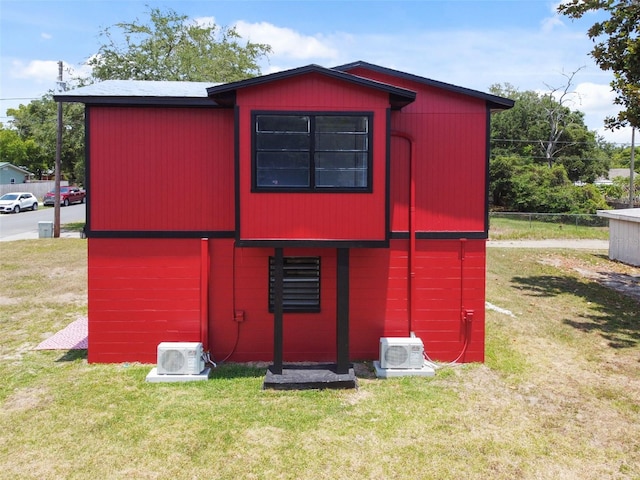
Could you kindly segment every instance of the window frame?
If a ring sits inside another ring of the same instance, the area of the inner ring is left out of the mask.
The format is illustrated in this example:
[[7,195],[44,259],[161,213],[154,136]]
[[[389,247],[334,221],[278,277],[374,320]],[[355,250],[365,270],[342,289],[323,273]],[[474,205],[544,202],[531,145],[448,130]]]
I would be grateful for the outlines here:
[[[321,256],[285,256],[283,259],[283,278],[284,282],[283,303],[283,313],[319,313],[321,310]],[[304,260],[315,263],[317,275],[306,277],[308,282],[317,282],[317,299],[316,303],[304,305],[300,303],[296,303],[294,299],[289,299],[291,305],[287,305],[287,290],[291,293],[291,285],[295,285],[295,279],[301,278],[290,273],[295,270],[296,263]],[[275,256],[269,256],[268,261],[268,312],[274,313],[274,281]],[[287,287],[289,282],[289,290]],[[289,277],[287,274],[289,270]]]
[[[374,139],[373,128],[374,114],[370,111],[252,111],[251,118],[252,135],[251,140],[251,191],[255,193],[268,192],[297,192],[320,193],[371,193],[373,189],[373,145]],[[309,136],[309,150],[291,150],[299,153],[304,151],[308,155],[309,175],[309,186],[266,186],[258,184],[258,138],[257,124],[258,116],[279,116],[310,117]],[[316,154],[323,151],[316,148],[316,117],[366,117],[367,125],[366,140],[367,144],[366,157],[366,186],[318,186],[316,179]]]

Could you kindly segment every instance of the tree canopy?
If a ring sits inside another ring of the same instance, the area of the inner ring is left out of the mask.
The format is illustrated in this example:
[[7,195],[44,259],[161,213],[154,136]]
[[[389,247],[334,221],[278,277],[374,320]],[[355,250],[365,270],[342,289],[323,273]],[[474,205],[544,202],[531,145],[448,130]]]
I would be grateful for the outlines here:
[[559,12],[574,19],[581,18],[589,12],[601,12],[608,16],[605,20],[594,23],[586,34],[596,43],[591,52],[593,58],[602,70],[611,71],[615,77],[611,85],[617,95],[614,102],[625,108],[615,117],[606,118],[606,123],[609,128],[616,128],[626,125],[640,128],[640,0],[571,0],[560,4],[557,8]]
[[259,60],[272,51],[269,45],[244,41],[234,27],[220,27],[213,23],[198,23],[170,9],[163,11],[158,8],[150,8],[148,21],[144,23],[139,21],[118,23],[103,30],[100,34],[104,41],[97,54],[88,61],[94,80],[120,79],[229,82],[260,75]]
[[[212,23],[204,24],[193,21],[174,11],[149,8],[147,21],[122,22],[101,31],[102,45],[88,63],[92,70],[90,77],[73,79],[72,83],[79,85],[113,79],[161,80],[229,82],[261,74],[258,61],[272,51],[268,45],[243,41],[234,28],[220,27]],[[7,127],[0,125],[0,147],[2,160],[24,167],[33,173],[52,171],[54,167],[56,145],[57,107],[52,97],[52,91],[41,98],[6,112],[12,119]],[[71,182],[84,183],[84,110],[82,105],[65,103],[62,157],[62,174]]]
[[492,117],[491,126],[492,149],[494,156],[504,155],[508,156],[515,155],[532,164],[545,164],[550,168],[556,165],[564,166],[569,179],[573,181],[593,182],[597,177],[606,174],[609,167],[607,157],[600,150],[595,132],[589,130],[584,121],[584,114],[563,104],[563,97],[568,89],[562,88],[563,93],[557,101],[552,93],[542,94],[532,91],[519,91],[507,83],[506,85],[493,85],[490,89],[493,94],[508,97],[516,101],[513,108]]
[[[7,114],[13,118],[11,122],[12,130],[2,130],[4,136],[8,138],[19,138],[26,153],[18,164],[15,157],[8,161],[14,164],[24,167],[33,173],[43,173],[53,169],[56,154],[57,132],[57,107],[50,93],[40,99],[32,101],[26,105],[21,105],[16,109],[8,109]],[[64,138],[61,155],[61,163],[64,174],[70,181],[84,183],[84,110],[82,106],[77,104],[66,104],[62,106],[65,121]],[[20,144],[14,141],[14,145]]]

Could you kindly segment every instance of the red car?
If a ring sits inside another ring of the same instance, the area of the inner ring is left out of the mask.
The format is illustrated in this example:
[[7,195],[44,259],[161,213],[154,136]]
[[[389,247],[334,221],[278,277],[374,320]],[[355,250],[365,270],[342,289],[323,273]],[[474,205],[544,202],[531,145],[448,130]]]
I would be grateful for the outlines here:
[[[60,186],[60,206],[67,206],[73,203],[85,203],[86,192],[77,187],[71,186]],[[53,206],[55,201],[55,191],[53,190],[46,193],[43,199],[43,203],[45,206],[49,205]]]

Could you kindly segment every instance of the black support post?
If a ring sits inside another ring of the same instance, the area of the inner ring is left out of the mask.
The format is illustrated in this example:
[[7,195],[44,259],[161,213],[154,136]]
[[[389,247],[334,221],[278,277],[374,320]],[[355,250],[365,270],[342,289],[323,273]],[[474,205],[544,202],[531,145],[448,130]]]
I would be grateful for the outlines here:
[[337,330],[337,374],[347,374],[350,368],[349,355],[349,248],[337,248],[337,320],[336,324]]
[[283,248],[275,248],[274,267],[274,354],[273,365],[271,369],[272,373],[280,375],[283,369],[283,297],[284,285]]

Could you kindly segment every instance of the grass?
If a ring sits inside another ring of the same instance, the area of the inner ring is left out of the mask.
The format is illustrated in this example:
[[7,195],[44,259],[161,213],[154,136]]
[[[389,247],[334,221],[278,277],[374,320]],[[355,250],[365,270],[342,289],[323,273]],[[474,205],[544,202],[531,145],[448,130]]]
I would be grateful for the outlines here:
[[228,364],[218,368],[209,382],[156,384],[143,381],[151,366],[135,364],[87,364],[85,351],[51,352],[31,350],[42,340],[86,312],[86,241],[78,239],[38,240],[5,243],[0,261],[0,337],[0,478],[79,479],[91,478],[180,479],[381,479],[385,478],[464,479],[636,479],[640,478],[640,317],[637,303],[580,275],[579,271],[614,269],[630,275],[640,275],[640,269],[621,266],[594,252],[488,249],[487,301],[513,312],[513,316],[486,310],[486,362],[440,370],[434,378],[375,379],[368,364],[359,365],[359,390],[350,391],[261,391],[264,369],[253,365]]
[[609,230],[608,227],[577,225],[570,223],[546,222],[534,220],[530,220],[525,217],[519,218],[504,218],[497,216],[491,216],[489,235],[492,240],[537,240],[557,238],[562,239],[608,239]]

